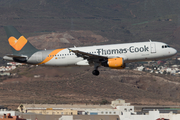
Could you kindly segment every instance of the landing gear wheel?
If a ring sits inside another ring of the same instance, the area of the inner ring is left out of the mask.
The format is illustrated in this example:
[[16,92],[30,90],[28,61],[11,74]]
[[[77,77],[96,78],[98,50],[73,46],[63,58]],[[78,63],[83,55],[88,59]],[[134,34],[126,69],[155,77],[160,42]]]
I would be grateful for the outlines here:
[[97,70],[93,70],[92,74],[96,76],[100,75],[99,74],[99,71]]

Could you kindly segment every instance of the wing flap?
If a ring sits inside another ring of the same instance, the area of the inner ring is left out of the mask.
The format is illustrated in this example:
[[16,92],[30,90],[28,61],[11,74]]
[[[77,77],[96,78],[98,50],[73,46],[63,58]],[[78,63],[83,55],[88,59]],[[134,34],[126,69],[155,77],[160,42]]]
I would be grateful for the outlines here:
[[89,59],[87,60],[94,59],[107,59],[107,57],[98,55],[85,52],[77,50],[73,50],[69,49],[70,52],[74,52],[77,56],[78,57],[83,57],[85,59]]

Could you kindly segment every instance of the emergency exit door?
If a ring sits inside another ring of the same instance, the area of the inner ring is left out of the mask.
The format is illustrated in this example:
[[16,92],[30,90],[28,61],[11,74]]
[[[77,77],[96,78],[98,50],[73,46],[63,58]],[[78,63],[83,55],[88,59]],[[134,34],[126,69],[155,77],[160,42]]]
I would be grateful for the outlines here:
[[151,53],[156,53],[156,47],[155,43],[150,43],[151,49]]

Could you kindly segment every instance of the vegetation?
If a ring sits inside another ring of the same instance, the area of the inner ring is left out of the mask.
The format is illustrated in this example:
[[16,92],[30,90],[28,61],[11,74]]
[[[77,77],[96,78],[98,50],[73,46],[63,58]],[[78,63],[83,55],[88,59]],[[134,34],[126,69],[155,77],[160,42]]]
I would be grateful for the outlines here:
[[103,100],[99,103],[102,105],[109,104],[110,102],[105,99],[101,99]]

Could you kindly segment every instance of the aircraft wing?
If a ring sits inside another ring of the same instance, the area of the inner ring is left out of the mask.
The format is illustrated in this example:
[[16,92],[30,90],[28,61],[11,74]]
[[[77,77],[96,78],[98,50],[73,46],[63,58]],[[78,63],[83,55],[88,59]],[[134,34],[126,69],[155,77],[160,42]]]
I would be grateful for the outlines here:
[[125,56],[120,55],[122,56],[108,56],[110,57],[102,56],[98,55],[85,52],[77,50],[73,50],[69,49],[69,51],[75,53],[77,57],[81,57],[88,61],[89,65],[93,65],[97,68],[96,69],[103,64],[107,62],[109,58],[123,58],[123,60],[126,60],[128,58]]
[[97,60],[104,59],[109,59],[107,57],[93,54],[81,51],[77,50],[73,50],[69,49],[70,52],[74,52],[77,56],[77,57],[81,57],[88,60],[99,59]]

